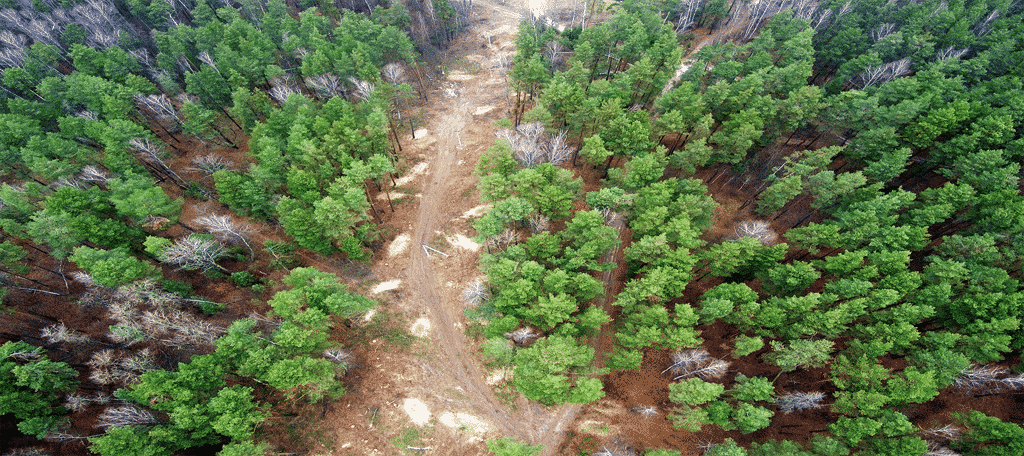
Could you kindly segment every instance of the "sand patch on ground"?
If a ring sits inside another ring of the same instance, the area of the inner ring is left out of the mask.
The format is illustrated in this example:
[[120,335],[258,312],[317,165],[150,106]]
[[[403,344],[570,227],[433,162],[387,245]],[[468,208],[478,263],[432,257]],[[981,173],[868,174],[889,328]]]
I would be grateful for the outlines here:
[[452,81],[467,81],[475,79],[475,75],[468,74],[460,72],[451,72],[447,78]]
[[383,282],[375,286],[371,291],[371,293],[376,294],[380,293],[384,291],[392,290],[397,289],[402,280],[397,279]]
[[408,183],[414,179],[419,175],[425,173],[428,167],[428,163],[424,161],[416,164],[408,173],[402,176],[402,177],[395,181],[395,187],[399,187],[404,185]]
[[480,247],[480,244],[478,244],[471,239],[461,234],[456,234],[445,239],[452,245],[468,250],[473,251],[478,251]]
[[425,337],[429,334],[431,326],[430,320],[426,318],[418,318],[411,327],[410,330],[415,336],[420,337]]
[[508,378],[511,378],[513,372],[511,368],[502,368],[495,371],[488,376],[486,380],[487,384],[492,385],[496,384]]
[[[443,424],[449,427],[467,430],[476,434],[482,434],[488,431],[490,426],[478,418],[472,415],[464,413],[443,412],[439,417],[439,421]],[[480,437],[474,437],[478,439]]]
[[486,204],[488,205],[483,205],[477,206],[469,210],[462,214],[461,218],[465,218],[463,219],[474,217],[478,217],[483,215],[483,212],[494,205]]
[[403,233],[396,237],[390,244],[388,249],[388,253],[389,257],[393,257],[404,252],[408,247],[410,243],[410,235]]
[[474,115],[482,115],[487,113],[490,112],[495,109],[495,107],[491,105],[484,105],[486,106],[481,106],[477,108],[474,112]]
[[406,413],[414,424],[421,426],[426,424],[429,422],[431,414],[425,403],[419,399],[415,398],[407,398],[403,404],[403,408]]

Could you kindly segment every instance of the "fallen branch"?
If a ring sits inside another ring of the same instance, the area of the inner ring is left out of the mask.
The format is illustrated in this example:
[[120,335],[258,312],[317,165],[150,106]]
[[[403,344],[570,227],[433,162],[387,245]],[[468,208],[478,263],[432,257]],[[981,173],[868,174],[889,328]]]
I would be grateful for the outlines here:
[[421,243],[421,247],[422,247],[427,257],[430,257],[430,251],[432,251],[444,256],[445,258],[449,257],[449,255],[445,253]]

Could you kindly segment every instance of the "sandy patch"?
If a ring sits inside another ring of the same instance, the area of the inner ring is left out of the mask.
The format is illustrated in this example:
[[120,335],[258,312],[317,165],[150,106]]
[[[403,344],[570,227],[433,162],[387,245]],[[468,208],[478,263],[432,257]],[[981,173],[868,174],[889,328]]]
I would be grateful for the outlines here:
[[474,112],[474,115],[482,115],[487,113],[490,112],[495,109],[495,107],[491,105],[484,105],[486,106],[481,106],[477,108]]
[[376,313],[375,309],[371,309],[364,315],[363,320],[366,322],[370,322]]
[[484,211],[492,207],[493,205],[488,204],[486,205],[481,205],[473,208],[465,212],[460,218],[466,218],[477,217],[482,216]]
[[493,78],[486,81],[485,84],[489,85],[493,85],[504,84],[505,81],[501,79],[497,78]]
[[481,245],[476,243],[473,240],[461,234],[456,234],[445,239],[451,244],[467,250],[474,251],[478,251]]
[[478,418],[472,415],[464,413],[443,412],[439,417],[439,421],[446,426],[453,428],[461,428],[477,434],[482,434],[488,431],[490,426]]
[[451,72],[447,78],[452,81],[467,81],[475,79],[475,75],[468,74],[460,72]]
[[409,234],[402,233],[393,240],[389,246],[388,251],[389,257],[393,257],[404,252],[408,247],[410,243],[411,239]]
[[[406,196],[410,196],[407,193],[395,191],[385,193],[381,193],[376,196],[379,201],[386,201],[389,197],[393,201]],[[418,197],[422,197],[422,194],[418,193],[411,196]]]
[[420,337],[425,337],[429,334],[431,326],[430,320],[426,318],[420,318],[411,326],[410,330],[415,336]]
[[487,384],[492,385],[496,384],[507,378],[511,378],[513,372],[511,368],[502,368],[495,371],[487,377],[486,382]]
[[406,413],[414,424],[421,426],[426,424],[429,422],[431,414],[425,403],[419,399],[415,398],[407,398],[403,404],[403,408]]
[[392,290],[397,289],[402,280],[397,279],[383,282],[375,286],[371,291],[371,293],[376,294],[380,293],[384,291]]
[[421,174],[425,173],[428,167],[428,163],[424,161],[416,164],[408,173],[404,175],[395,182],[395,187],[399,187],[404,185],[408,183],[414,179]]

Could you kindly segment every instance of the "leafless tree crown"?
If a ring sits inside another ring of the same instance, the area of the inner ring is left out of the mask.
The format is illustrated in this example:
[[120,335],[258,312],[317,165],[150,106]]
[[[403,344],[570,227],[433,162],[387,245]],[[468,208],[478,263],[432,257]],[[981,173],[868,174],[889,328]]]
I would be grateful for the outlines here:
[[224,215],[207,215],[197,220],[199,224],[207,228],[207,230],[219,239],[225,242],[234,243],[239,243],[245,246],[252,254],[253,250],[248,241],[253,231],[247,226],[235,221],[231,217]]
[[737,225],[734,230],[739,238],[748,237],[752,237],[758,240],[764,245],[769,245],[777,239],[777,234],[771,229],[771,225],[766,222],[759,220],[745,220]]
[[205,271],[212,269],[225,270],[218,265],[217,261],[226,255],[223,245],[215,240],[207,239],[194,235],[190,235],[179,239],[173,244],[165,248],[160,254],[160,262],[178,265],[182,268],[195,269]]
[[682,378],[695,376],[705,380],[719,378],[727,373],[730,363],[726,361],[710,357],[707,351],[702,348],[697,348],[674,353],[672,357],[673,363],[661,373],[669,372],[673,376],[673,380],[677,380]]
[[795,411],[821,408],[824,404],[820,403],[826,398],[825,394],[820,392],[809,392],[807,393],[789,393],[775,397],[774,402],[783,413],[789,413]]
[[101,413],[97,426],[108,430],[112,428],[117,427],[140,425],[151,425],[160,424],[160,422],[154,415],[147,411],[135,406],[129,405],[130,406],[109,407]]
[[63,322],[42,328],[40,332],[42,338],[46,339],[49,343],[53,344],[61,342],[76,343],[85,343],[93,340],[88,336],[68,328]]
[[216,173],[218,171],[231,169],[230,168],[225,160],[212,153],[201,155],[196,157],[193,161],[197,169],[209,175]]
[[566,144],[566,132],[562,131],[548,140],[544,139],[545,128],[542,122],[526,122],[513,129],[506,129],[500,130],[495,134],[500,138],[506,140],[509,144],[517,161],[528,167],[533,167],[543,163],[549,162],[557,166],[569,162],[575,150]]
[[508,333],[504,334],[505,337],[511,339],[517,346],[524,347],[534,340],[540,337],[540,334],[530,327],[523,327]]
[[480,279],[469,283],[462,293],[462,298],[466,307],[476,307],[490,299],[491,295],[490,290]]
[[911,72],[911,62],[909,58],[905,58],[889,62],[879,66],[870,66],[866,68],[855,77],[861,88],[866,88],[873,85],[891,81],[908,74]]

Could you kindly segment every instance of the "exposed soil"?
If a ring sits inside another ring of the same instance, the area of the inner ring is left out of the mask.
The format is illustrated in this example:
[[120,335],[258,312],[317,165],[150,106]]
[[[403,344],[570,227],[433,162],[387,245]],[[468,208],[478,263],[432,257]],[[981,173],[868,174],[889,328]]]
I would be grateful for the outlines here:
[[[545,407],[505,393],[501,402],[486,379],[496,377],[481,364],[477,342],[466,335],[460,294],[467,284],[481,276],[477,265],[480,247],[466,241],[474,235],[468,214],[478,213],[473,171],[480,156],[494,143],[493,122],[507,115],[509,98],[501,61],[507,62],[514,49],[515,32],[522,17],[511,4],[476,1],[467,29],[448,51],[440,74],[428,74],[432,88],[425,103],[411,110],[421,121],[414,140],[407,134],[402,138],[403,156],[409,157],[408,168],[426,163],[425,173],[398,188],[401,193],[415,194],[410,202],[397,205],[394,213],[387,214],[387,226],[395,228],[395,240],[382,250],[367,279],[375,283],[401,279],[398,288],[378,296],[388,307],[429,321],[425,336],[405,354],[377,348],[381,341],[371,341],[365,365],[350,394],[326,416],[328,426],[335,433],[333,449],[358,454],[401,454],[408,451],[397,442],[409,428],[408,400],[422,401],[418,416],[428,410],[431,417],[420,438],[406,447],[429,448],[433,454],[487,454],[483,439],[511,435],[547,447],[546,454],[555,454],[563,433],[575,417],[579,406]],[[364,415],[364,410],[379,410],[380,423],[375,426]]]

